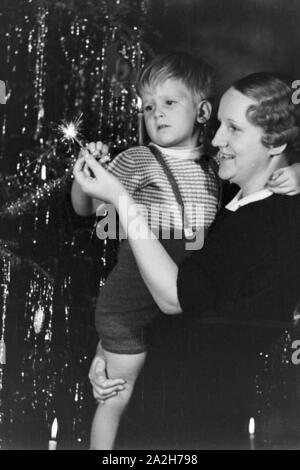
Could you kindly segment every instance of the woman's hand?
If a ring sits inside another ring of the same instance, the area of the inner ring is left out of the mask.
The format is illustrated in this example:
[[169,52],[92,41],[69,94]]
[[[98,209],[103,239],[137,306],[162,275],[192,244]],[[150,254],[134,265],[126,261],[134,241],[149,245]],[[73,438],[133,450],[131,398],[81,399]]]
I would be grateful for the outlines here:
[[93,396],[99,403],[104,404],[106,400],[116,395],[125,388],[125,381],[122,379],[108,379],[106,373],[106,367],[105,358],[97,352],[91,364],[89,372],[89,379],[93,388]]
[[297,163],[290,166],[276,170],[272,175],[269,180],[267,186],[272,192],[279,194],[283,194],[292,196],[300,193],[300,164]]
[[119,201],[119,197],[126,191],[123,186],[116,177],[103,168],[87,150],[81,152],[85,155],[78,158],[74,166],[73,173],[76,180],[84,193],[93,198],[112,203],[117,206]]

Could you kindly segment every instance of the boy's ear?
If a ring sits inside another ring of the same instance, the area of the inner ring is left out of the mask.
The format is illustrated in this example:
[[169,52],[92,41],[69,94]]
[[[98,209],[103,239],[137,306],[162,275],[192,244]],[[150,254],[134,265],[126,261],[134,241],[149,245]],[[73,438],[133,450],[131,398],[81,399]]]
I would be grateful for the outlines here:
[[287,143],[284,144],[280,146],[270,148],[270,155],[273,156],[279,156],[283,153],[287,146]]
[[198,104],[197,109],[197,122],[201,124],[203,124],[207,122],[210,118],[212,110],[212,106],[210,102],[206,100],[203,100]]

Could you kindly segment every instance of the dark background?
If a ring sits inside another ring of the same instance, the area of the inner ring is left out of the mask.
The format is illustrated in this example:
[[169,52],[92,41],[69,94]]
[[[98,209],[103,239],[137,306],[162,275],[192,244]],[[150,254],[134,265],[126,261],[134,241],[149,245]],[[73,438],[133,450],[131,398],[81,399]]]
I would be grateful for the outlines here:
[[245,74],[264,70],[283,71],[296,78],[299,73],[299,30],[300,4],[295,0],[287,2],[280,0],[249,0],[245,1],[233,0],[172,0],[165,2],[154,0],[153,25],[163,33],[165,48],[181,47],[195,52],[216,68],[219,73],[220,83],[226,85]]

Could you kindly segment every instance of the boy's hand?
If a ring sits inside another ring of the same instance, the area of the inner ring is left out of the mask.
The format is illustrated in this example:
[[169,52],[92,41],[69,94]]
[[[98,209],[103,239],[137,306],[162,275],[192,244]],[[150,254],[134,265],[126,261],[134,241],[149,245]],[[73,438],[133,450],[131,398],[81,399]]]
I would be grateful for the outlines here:
[[292,196],[300,193],[300,164],[299,163],[283,168],[281,168],[275,171],[270,178],[267,184],[268,189],[275,193],[279,194],[283,194]]
[[[93,157],[103,165],[110,161],[109,149],[108,146],[100,141],[95,142],[97,143],[91,142],[86,146],[86,148]],[[87,154],[85,153],[84,157]]]
[[99,403],[104,404],[106,399],[108,399],[118,394],[118,392],[124,390],[125,382],[123,379],[108,379],[106,373],[106,367],[105,358],[97,353],[92,362],[89,373],[89,377],[91,384],[93,388],[93,396]]
[[[105,168],[110,161],[110,158],[109,149],[107,145],[99,141],[95,143],[91,142],[85,146],[87,147],[82,148],[79,153],[79,158],[85,157],[85,156],[89,155],[93,156],[97,161],[99,161]],[[85,166],[83,167],[84,173],[88,176],[93,176]]]

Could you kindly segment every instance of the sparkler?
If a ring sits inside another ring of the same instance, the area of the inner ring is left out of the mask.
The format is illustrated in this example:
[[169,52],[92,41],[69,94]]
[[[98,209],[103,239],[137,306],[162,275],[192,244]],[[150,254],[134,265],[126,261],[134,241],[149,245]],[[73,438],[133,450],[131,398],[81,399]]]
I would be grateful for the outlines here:
[[[84,146],[80,139],[84,138],[81,133],[83,121],[82,120],[82,113],[80,116],[73,121],[67,122],[69,121],[64,120],[57,126],[57,130],[61,136],[60,138],[61,142],[67,143],[68,142],[74,143],[75,141],[79,146],[81,150]],[[36,159],[29,163],[25,168],[27,168],[37,161],[40,161],[46,157],[53,151],[53,148],[50,148]],[[46,181],[46,167],[44,164],[41,169],[41,179]]]
[[61,121],[63,122],[57,127],[58,131],[61,135],[61,141],[64,142],[72,142],[72,143],[76,142],[82,150],[84,146],[81,141],[80,139],[83,138],[82,133],[81,135],[82,125],[82,113],[78,118],[73,121],[68,122],[65,120]]
[[[83,137],[81,133],[82,127],[82,113],[78,118],[73,121],[68,122],[64,120],[59,126],[58,124],[58,130],[61,135],[61,142],[70,142],[74,143],[75,142],[79,145],[80,149],[85,148],[81,140]],[[96,150],[93,154],[94,157],[98,162],[99,160],[104,167],[110,162],[110,157],[109,153],[102,155],[101,151]],[[88,176],[93,176],[91,170],[86,167],[86,164],[84,164],[84,170]]]

